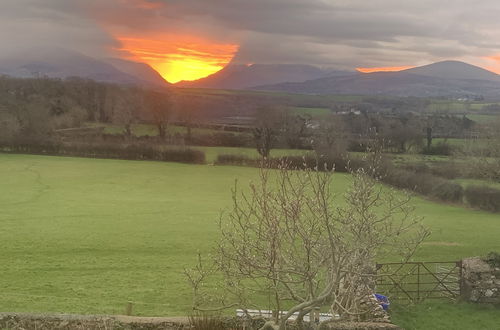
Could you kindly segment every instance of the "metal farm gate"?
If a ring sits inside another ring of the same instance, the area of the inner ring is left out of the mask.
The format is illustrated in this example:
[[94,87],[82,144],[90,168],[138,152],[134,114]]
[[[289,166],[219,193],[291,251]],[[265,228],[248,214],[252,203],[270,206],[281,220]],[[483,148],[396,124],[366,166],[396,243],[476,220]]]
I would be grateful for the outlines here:
[[462,266],[460,261],[458,262],[423,262],[391,263],[377,264],[377,275],[376,292],[387,296],[392,300],[414,303],[429,299],[448,299],[455,300],[460,296],[461,288],[461,274]]

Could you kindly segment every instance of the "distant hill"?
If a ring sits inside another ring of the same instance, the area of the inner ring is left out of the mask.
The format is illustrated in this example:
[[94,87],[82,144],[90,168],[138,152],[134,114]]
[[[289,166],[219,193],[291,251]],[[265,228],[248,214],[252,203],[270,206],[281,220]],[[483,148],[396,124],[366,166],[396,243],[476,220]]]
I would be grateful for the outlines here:
[[330,77],[297,83],[285,83],[255,87],[251,89],[259,90],[314,94],[350,94],[373,95],[414,96],[421,97],[436,97],[440,96],[453,97],[479,95],[498,98],[500,94],[500,81],[499,76],[492,72],[462,62],[446,61],[397,72],[386,72],[364,73],[342,77]]
[[162,82],[155,78],[153,73],[141,64],[127,61],[113,60],[117,66],[125,70],[123,72],[112,64],[67,49],[57,48],[38,48],[36,49],[29,49],[7,57],[0,57],[0,74],[8,75],[13,77],[28,78],[43,76],[54,78],[81,77],[103,82],[125,84],[150,85],[157,85]]
[[268,85],[285,82],[299,82],[331,76],[344,76],[356,74],[354,72],[325,70],[314,66],[308,65],[280,64],[255,64],[251,65],[230,65],[220,71],[205,78],[194,81],[181,81],[175,85],[180,87],[203,88],[226,89],[245,89],[259,85]]
[[439,78],[449,79],[485,80],[500,82],[500,76],[488,70],[459,61],[443,61],[402,71],[407,73]]
[[105,60],[105,61],[121,71],[136,78],[151,84],[160,86],[169,85],[169,83],[156,71],[150,66],[148,64],[121,59],[115,58],[109,58]]

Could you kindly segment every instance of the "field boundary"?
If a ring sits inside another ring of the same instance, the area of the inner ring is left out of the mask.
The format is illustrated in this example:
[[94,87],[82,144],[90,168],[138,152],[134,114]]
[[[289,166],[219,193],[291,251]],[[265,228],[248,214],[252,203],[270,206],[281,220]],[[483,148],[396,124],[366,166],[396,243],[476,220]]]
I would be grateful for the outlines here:
[[418,262],[396,263],[389,263],[377,264],[377,281],[376,286],[378,291],[388,296],[393,300],[404,301],[412,303],[416,303],[424,301],[428,299],[441,299],[456,300],[460,297],[462,290],[462,261],[434,261],[432,262]]

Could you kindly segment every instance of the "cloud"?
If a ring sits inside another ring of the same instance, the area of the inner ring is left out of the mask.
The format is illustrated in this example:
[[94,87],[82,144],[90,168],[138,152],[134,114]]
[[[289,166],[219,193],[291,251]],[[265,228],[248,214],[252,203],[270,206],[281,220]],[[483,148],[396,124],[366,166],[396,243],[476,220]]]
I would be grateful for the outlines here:
[[463,0],[450,0],[445,2],[436,0],[404,1],[396,0],[164,0],[15,0],[0,3],[0,38],[4,44],[11,46],[33,43],[57,44],[96,55],[113,52],[120,44],[117,35],[148,39],[177,36],[192,36],[216,44],[239,44],[239,50],[233,61],[240,63],[306,63],[340,68],[410,66],[423,64],[446,59],[459,59],[487,66],[489,56],[500,54],[500,22],[497,17],[500,7],[500,2],[493,0],[485,0],[473,3]]
[[56,46],[74,49],[89,55],[99,53],[105,48],[116,44],[116,40],[108,34],[91,19],[79,12],[73,1],[55,0],[17,0],[15,1],[1,1],[0,6],[0,41],[2,45],[2,51],[0,55],[6,56],[13,52],[41,47],[52,47]]

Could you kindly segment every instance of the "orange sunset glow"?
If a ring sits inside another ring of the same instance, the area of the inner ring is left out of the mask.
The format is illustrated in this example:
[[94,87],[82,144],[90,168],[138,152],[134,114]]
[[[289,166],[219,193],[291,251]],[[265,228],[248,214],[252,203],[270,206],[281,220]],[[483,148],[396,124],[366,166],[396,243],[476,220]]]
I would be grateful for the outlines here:
[[393,72],[400,71],[408,69],[414,68],[414,66],[398,66],[394,67],[382,67],[362,68],[356,68],[357,71],[364,73],[383,72]]
[[487,60],[488,60],[489,63],[493,63],[493,65],[491,64],[484,66],[484,68],[497,74],[500,74],[500,55],[494,55],[492,56],[488,56],[483,58]]
[[164,79],[171,83],[175,83],[184,80],[196,80],[205,77],[218,71],[225,67],[231,61],[238,50],[239,45],[229,44],[221,44],[199,39],[189,36],[163,36],[151,38],[127,37],[121,36],[116,38],[121,42],[122,47],[117,50],[124,52],[129,59],[148,64],[161,74]]

